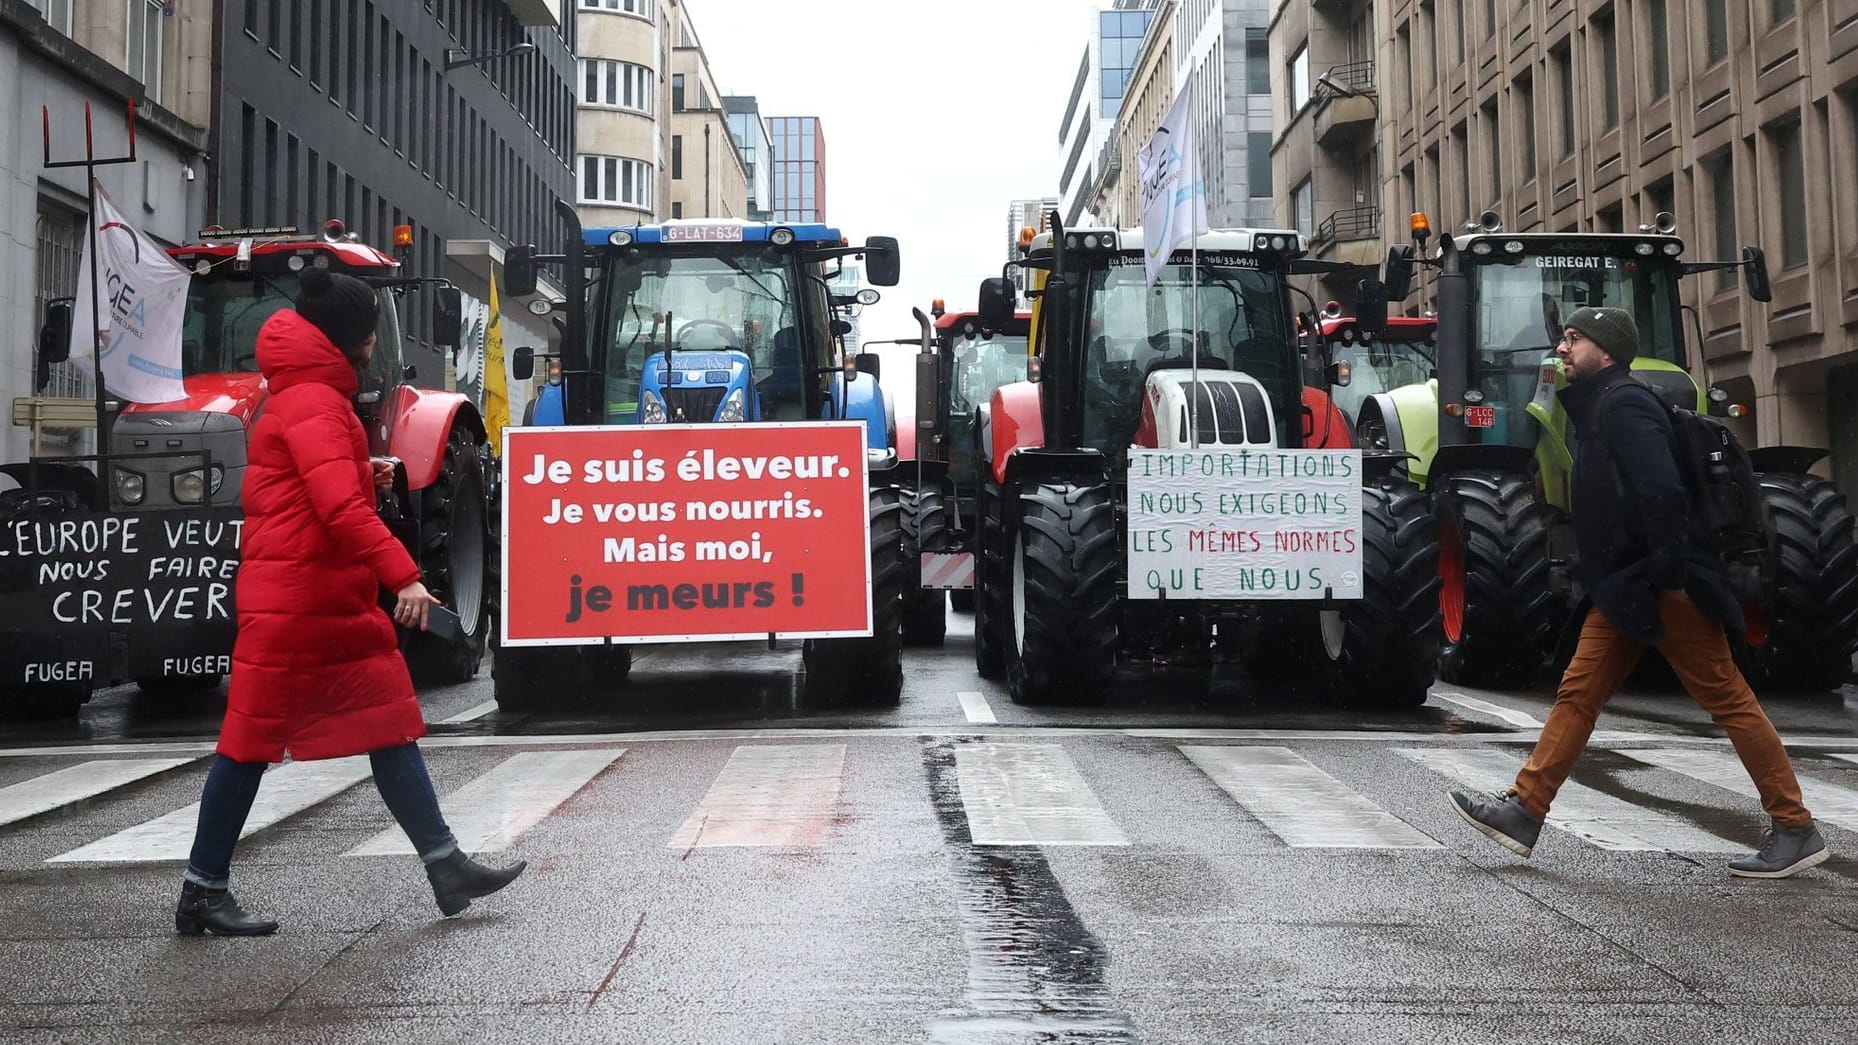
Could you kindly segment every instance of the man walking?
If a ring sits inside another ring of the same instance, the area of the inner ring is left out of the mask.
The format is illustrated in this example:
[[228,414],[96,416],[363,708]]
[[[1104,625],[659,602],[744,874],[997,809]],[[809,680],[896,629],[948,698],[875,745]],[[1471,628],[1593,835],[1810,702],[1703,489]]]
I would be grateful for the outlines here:
[[1688,535],[1691,519],[1678,465],[1675,435],[1667,410],[1650,388],[1634,380],[1628,367],[1637,352],[1637,329],[1629,311],[1613,308],[1580,308],[1569,315],[1558,348],[1570,385],[1559,394],[1579,435],[1573,477],[1573,521],[1582,579],[1591,598],[1576,650],[1532,755],[1507,794],[1491,796],[1451,791],[1452,806],[1473,828],[1526,858],[1531,854],[1550,805],[1590,738],[1597,716],[1649,646],[1659,648],[1693,699],[1727,732],[1772,821],[1758,852],[1728,864],[1731,875],[1779,879],[1820,864],[1830,853],[1802,798],[1800,787],[1779,736],[1732,659],[1727,632],[1744,633],[1741,610],[1714,555]]

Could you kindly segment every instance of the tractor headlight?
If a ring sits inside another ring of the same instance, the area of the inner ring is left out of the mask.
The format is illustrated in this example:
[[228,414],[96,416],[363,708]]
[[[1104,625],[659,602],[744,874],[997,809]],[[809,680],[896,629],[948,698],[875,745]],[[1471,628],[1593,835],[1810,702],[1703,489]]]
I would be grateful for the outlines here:
[[743,388],[737,388],[729,394],[719,409],[717,420],[723,422],[742,422],[745,418],[745,396]]
[[626,247],[631,245],[634,237],[630,231],[622,230],[616,230],[608,234],[608,244],[614,247]]
[[777,246],[787,246],[794,242],[795,234],[791,228],[782,227],[772,230],[769,236],[770,242]]
[[118,499],[125,504],[133,505],[142,503],[146,495],[146,484],[144,476],[139,473],[119,467],[116,471],[116,490]]
[[176,472],[171,479],[171,491],[174,501],[183,504],[196,504],[204,502],[207,491],[217,493],[223,480],[223,469],[215,465],[209,473],[200,467]]
[[648,424],[658,424],[667,423],[668,415],[662,400],[653,392],[647,390],[642,393],[643,414],[642,422]]

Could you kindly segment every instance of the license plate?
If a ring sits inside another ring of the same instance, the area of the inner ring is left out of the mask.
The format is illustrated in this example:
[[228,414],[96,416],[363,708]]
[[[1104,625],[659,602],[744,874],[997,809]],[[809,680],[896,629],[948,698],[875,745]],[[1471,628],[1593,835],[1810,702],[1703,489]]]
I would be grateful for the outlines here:
[[735,224],[691,224],[689,225],[667,225],[662,233],[665,242],[739,242],[743,240],[743,226]]
[[1465,422],[1468,428],[1489,429],[1496,427],[1496,411],[1494,406],[1467,406],[1465,412]]

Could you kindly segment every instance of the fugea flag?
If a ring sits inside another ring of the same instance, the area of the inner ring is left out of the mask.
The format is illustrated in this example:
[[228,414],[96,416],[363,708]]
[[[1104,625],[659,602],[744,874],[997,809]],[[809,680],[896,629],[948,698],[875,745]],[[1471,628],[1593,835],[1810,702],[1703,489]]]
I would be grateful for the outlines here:
[[[182,379],[182,331],[190,274],[150,239],[130,226],[99,186],[95,188],[94,236],[86,235],[75,295],[70,353],[71,359],[89,359],[96,345],[101,345],[100,366],[106,390],[125,401],[164,404],[186,396]],[[97,268],[96,299],[103,307],[103,320],[92,326],[92,266]]]
[[1199,168],[1191,112],[1192,83],[1190,79],[1145,147],[1137,154],[1144,235],[1146,282],[1152,287],[1176,246],[1208,231],[1205,188]]

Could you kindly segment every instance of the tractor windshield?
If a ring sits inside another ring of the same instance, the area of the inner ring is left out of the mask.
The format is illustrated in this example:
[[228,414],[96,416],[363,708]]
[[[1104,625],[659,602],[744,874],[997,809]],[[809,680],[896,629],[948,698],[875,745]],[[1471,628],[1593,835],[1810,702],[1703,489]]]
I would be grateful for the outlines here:
[[258,331],[274,312],[291,307],[300,287],[296,275],[288,273],[268,274],[217,272],[206,276],[196,276],[190,283],[182,333],[183,351],[183,372],[186,376],[257,371],[256,342]]
[[1639,357],[1683,364],[1683,347],[1677,313],[1677,263],[1665,257],[1636,255],[1630,245],[1589,246],[1575,240],[1564,254],[1491,255],[1493,259],[1468,266],[1473,282],[1474,331],[1467,387],[1481,391],[1497,415],[1496,430],[1486,434],[1486,441],[1533,447],[1538,437],[1524,409],[1537,392],[1542,362],[1553,355],[1567,315],[1584,306],[1608,306],[1632,312],[1639,331]]
[[760,402],[756,418],[787,421],[804,417],[806,317],[819,310],[800,306],[812,282],[798,278],[792,257],[758,248],[737,253],[696,255],[655,252],[611,256],[606,269],[589,285],[591,340],[599,353],[593,364],[605,374],[607,422],[621,424],[638,421],[640,394],[649,359],[666,354],[703,353],[714,358],[745,360]]
[[[983,329],[977,321],[970,320],[945,335],[945,349],[949,354],[951,376],[949,398],[949,449],[951,471],[958,486],[972,483],[977,467],[972,443],[975,416],[978,408],[989,401],[994,391],[1006,384],[1026,380],[1028,368],[1027,335]],[[1024,330],[1025,324],[1020,320],[1016,329]]]
[[1391,325],[1383,336],[1371,339],[1331,339],[1330,359],[1338,363],[1347,362],[1351,368],[1350,384],[1329,389],[1333,400],[1352,424],[1358,419],[1361,405],[1373,396],[1402,386],[1423,383],[1434,377],[1436,358],[1435,338],[1428,323],[1425,330],[1407,330]]
[[1270,395],[1279,445],[1288,445],[1289,421],[1297,415],[1299,388],[1284,301],[1284,285],[1279,274],[1233,264],[1218,264],[1203,254],[1199,268],[1197,317],[1194,273],[1183,252],[1148,287],[1142,255],[1135,253],[1115,257],[1108,266],[1089,272],[1084,366],[1085,378],[1084,443],[1117,457],[1131,445],[1141,417],[1143,391],[1148,375],[1159,368],[1187,368],[1194,357],[1189,346],[1196,346],[1200,367],[1244,372],[1261,383]]

